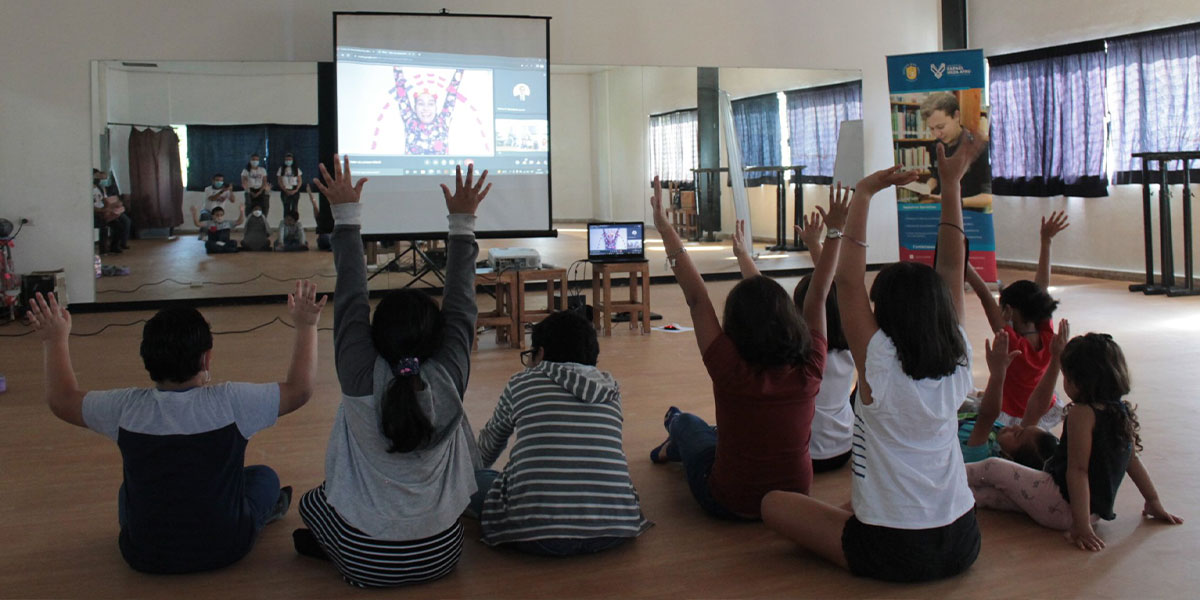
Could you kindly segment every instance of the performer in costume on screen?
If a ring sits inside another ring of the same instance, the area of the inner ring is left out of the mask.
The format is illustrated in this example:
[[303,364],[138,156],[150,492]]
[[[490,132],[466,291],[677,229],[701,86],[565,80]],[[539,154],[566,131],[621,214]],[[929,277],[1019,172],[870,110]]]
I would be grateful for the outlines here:
[[458,95],[458,89],[464,73],[464,69],[457,69],[446,88],[446,96],[439,113],[437,107],[437,96],[429,87],[422,87],[413,95],[402,68],[394,67],[395,84],[394,93],[401,116],[405,124],[406,138],[406,153],[412,155],[444,155],[448,153],[447,140],[449,135],[450,123]]

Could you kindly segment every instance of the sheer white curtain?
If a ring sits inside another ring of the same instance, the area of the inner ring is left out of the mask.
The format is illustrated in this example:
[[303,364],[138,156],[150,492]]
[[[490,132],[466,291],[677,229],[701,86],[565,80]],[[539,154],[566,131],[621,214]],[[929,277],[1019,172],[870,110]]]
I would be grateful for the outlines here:
[[685,183],[694,181],[694,175],[691,170],[698,167],[698,110],[692,109],[650,116],[651,176],[657,175],[665,182]]

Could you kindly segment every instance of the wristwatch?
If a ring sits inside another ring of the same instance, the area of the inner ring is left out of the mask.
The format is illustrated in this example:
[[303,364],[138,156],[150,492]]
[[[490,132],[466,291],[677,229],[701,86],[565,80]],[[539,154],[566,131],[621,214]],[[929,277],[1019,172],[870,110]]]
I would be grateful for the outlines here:
[[828,239],[839,239],[843,237],[843,233],[841,230],[834,227],[828,227],[826,237]]

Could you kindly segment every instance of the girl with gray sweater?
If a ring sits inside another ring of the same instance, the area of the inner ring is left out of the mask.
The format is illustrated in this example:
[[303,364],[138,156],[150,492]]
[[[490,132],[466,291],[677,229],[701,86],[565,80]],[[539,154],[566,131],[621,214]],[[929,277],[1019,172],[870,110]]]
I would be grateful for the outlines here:
[[475,211],[492,186],[485,186],[486,170],[476,183],[470,167],[464,180],[459,169],[454,195],[442,184],[449,213],[448,259],[442,308],[419,290],[395,290],[381,300],[371,320],[361,234],[361,206],[358,202],[365,178],[352,185],[348,158],[342,165],[335,156],[333,177],[322,167],[317,186],[330,201],[335,221],[332,241],[337,277],[334,314],[335,361],[342,395],[327,448],[325,482],[302,497],[299,512],[307,528],[294,532],[295,549],[302,554],[329,559],[349,584],[361,587],[383,587],[431,581],[452,572],[461,554],[463,531],[459,518],[476,488],[474,472],[481,462],[462,403],[469,373],[469,359],[477,312],[474,291],[474,265],[479,250],[474,237]]

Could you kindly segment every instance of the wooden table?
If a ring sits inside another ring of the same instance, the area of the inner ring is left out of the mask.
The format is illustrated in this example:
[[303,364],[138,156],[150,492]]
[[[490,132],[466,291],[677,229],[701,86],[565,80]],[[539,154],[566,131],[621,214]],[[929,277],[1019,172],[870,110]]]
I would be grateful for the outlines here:
[[[514,305],[517,326],[516,335],[516,344],[518,348],[524,348],[525,337],[524,332],[524,324],[539,322],[554,312],[567,310],[568,285],[567,270],[563,268],[544,268],[514,271],[516,278],[515,286],[516,294]],[[530,309],[526,307],[526,286],[531,283],[545,282],[546,309]],[[555,291],[559,291],[559,299],[555,301]]]
[[[649,289],[650,270],[648,261],[641,262],[609,263],[593,263],[592,298],[594,306],[593,316],[595,329],[602,330],[605,336],[611,336],[612,326],[612,314],[616,312],[630,312],[630,329],[634,328],[639,321],[636,317],[640,314],[641,333],[650,334],[650,294]],[[613,302],[611,288],[612,274],[627,273],[629,281],[629,300],[624,302]]]
[[496,332],[496,343],[512,346],[523,338],[516,312],[517,302],[517,271],[507,271],[499,273],[476,273],[474,286],[479,287],[493,286],[496,303],[494,311],[478,313],[473,348],[478,348],[478,327],[494,327]]

